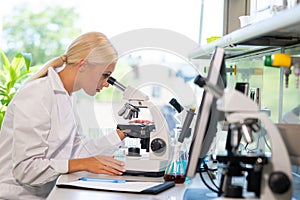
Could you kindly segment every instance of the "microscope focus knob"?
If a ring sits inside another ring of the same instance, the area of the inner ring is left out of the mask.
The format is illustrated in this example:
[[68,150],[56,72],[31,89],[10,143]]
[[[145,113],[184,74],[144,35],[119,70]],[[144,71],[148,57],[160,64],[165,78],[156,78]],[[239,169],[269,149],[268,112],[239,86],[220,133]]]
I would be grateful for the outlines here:
[[151,150],[155,153],[161,153],[165,151],[166,149],[166,145],[165,141],[159,138],[155,138],[157,139],[152,140],[151,145]]
[[291,183],[289,178],[285,173],[281,172],[272,172],[269,178],[269,186],[273,193],[274,192],[276,194],[282,194],[288,191],[291,186]]

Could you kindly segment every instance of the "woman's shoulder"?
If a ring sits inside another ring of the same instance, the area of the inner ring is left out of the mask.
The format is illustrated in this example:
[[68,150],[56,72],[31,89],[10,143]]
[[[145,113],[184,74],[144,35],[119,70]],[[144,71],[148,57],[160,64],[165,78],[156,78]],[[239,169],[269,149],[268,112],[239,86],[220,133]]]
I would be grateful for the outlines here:
[[43,101],[46,99],[51,99],[47,97],[52,94],[51,93],[51,89],[49,85],[49,82],[46,77],[44,77],[26,83],[19,88],[15,95],[14,99],[19,99],[23,101],[24,101],[27,99],[37,101]]
[[17,91],[9,105],[8,111],[9,109],[11,113],[13,109],[20,109],[23,111],[21,112],[26,112],[30,113],[32,112],[36,112],[36,114],[40,113],[44,113],[45,117],[48,116],[46,113],[50,113],[52,106],[53,102],[51,97],[51,93],[49,89],[48,88],[47,80],[43,78],[40,78],[42,79],[31,81],[26,83]]
[[26,83],[20,88],[18,93],[23,93],[36,94],[40,95],[44,93],[48,93],[49,89],[50,89],[49,84],[49,80],[48,82],[47,77],[43,77]]

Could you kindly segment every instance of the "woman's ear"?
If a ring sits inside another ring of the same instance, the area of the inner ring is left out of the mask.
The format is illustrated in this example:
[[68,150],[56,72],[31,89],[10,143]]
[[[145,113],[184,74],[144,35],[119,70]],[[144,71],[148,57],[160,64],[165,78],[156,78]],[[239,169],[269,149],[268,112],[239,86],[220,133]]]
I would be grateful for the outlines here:
[[77,66],[79,70],[80,71],[84,71],[86,67],[85,62],[85,60],[83,59],[81,59],[78,64]]

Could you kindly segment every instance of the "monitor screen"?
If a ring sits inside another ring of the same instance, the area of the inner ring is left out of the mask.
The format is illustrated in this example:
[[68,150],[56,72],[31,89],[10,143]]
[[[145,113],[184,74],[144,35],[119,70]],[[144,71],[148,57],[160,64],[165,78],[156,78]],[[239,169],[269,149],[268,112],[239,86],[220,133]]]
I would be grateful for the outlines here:
[[[224,114],[216,110],[216,99],[212,94],[207,91],[204,91],[201,102],[199,107],[196,121],[194,130],[193,141],[192,141],[189,153],[189,159],[187,167],[186,176],[190,178],[194,177],[194,176],[202,161],[207,154],[217,131],[217,124],[220,119],[220,117],[224,117]],[[218,86],[222,91],[226,86],[226,81],[227,83],[226,74],[226,68],[224,58],[224,49],[217,46],[211,58],[209,71],[206,79],[212,86]]]

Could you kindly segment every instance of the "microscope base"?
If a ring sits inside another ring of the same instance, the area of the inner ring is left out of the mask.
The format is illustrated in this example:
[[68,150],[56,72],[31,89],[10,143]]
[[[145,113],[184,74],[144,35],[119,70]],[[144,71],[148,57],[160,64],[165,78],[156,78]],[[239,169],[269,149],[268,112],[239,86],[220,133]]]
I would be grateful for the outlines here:
[[[187,188],[185,192],[183,198],[183,200],[198,200],[204,197],[205,195],[205,199],[218,200],[248,200],[246,199],[253,200],[259,200],[259,198],[252,197],[252,196],[240,198],[236,198],[220,197],[213,198],[213,196],[217,196],[217,194],[215,193],[213,193],[209,190],[198,188]],[[205,193],[207,194],[204,194]]]
[[147,158],[137,157],[128,157],[127,155],[125,162],[125,166],[126,172],[123,174],[129,175],[142,176],[155,177],[159,177],[164,175],[166,167],[169,161],[165,160],[151,159]]
[[155,172],[150,172],[136,171],[132,171],[128,170],[122,174],[126,175],[133,176],[138,176],[153,177],[160,177],[164,176],[165,171]]

